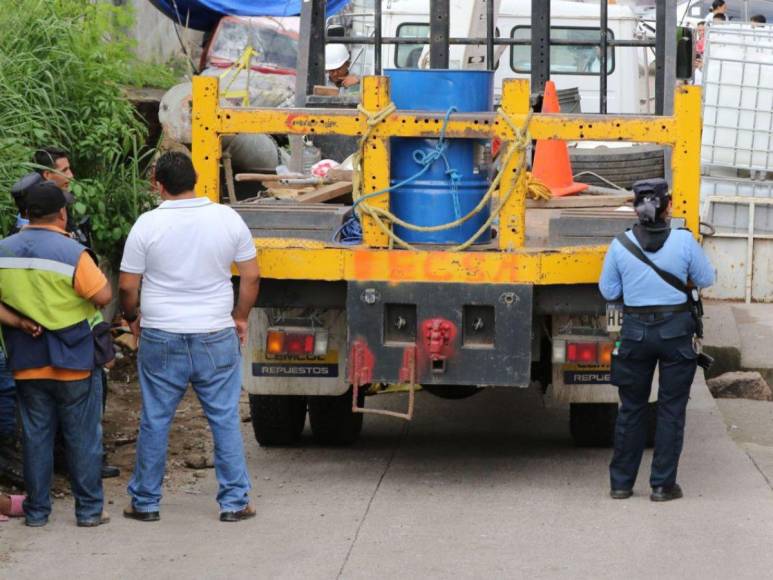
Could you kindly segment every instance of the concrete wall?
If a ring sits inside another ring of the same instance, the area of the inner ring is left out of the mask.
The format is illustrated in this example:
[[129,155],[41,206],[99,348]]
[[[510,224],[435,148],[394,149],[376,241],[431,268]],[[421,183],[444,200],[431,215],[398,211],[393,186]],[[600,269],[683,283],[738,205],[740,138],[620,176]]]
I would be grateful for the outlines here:
[[[135,22],[132,33],[137,42],[136,51],[140,59],[149,62],[155,62],[164,63],[173,58],[184,58],[184,54],[174,29],[173,22],[158,10],[147,0],[112,0],[115,5],[132,7],[135,17]],[[201,32],[186,29],[182,27],[178,27],[179,33],[192,55],[197,66],[202,36]]]

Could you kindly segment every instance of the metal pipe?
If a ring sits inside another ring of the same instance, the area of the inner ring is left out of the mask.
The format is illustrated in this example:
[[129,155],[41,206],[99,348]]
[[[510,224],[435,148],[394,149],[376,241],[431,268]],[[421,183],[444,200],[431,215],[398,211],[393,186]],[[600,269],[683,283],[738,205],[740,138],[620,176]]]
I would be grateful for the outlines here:
[[381,0],[375,0],[375,9],[374,16],[375,20],[374,33],[374,48],[375,52],[374,57],[374,70],[376,75],[380,75],[382,70],[382,4]]
[[551,49],[550,18],[550,0],[532,0],[531,29],[531,95],[538,95],[543,93],[545,84],[550,77],[550,53]]
[[600,81],[599,110],[600,114],[606,114],[607,110],[607,93],[608,55],[607,51],[608,41],[607,33],[608,25],[608,0],[601,0],[600,5],[600,53],[599,57],[600,65]]
[[492,71],[496,69],[496,64],[494,61],[494,45],[495,35],[494,10],[496,0],[486,0],[486,49],[486,62],[487,70]]
[[[607,39],[607,47],[655,47],[656,43],[652,40],[626,39]],[[382,37],[382,45],[428,44],[427,37]],[[601,46],[600,40],[577,40],[551,39],[551,46],[580,46],[597,47]],[[345,44],[353,44],[372,45],[376,42],[373,37],[350,37],[332,37],[327,41]],[[482,37],[450,37],[448,45],[482,45],[487,44],[487,39]],[[516,39],[509,37],[493,39],[494,46],[502,45],[509,46],[528,46],[532,44],[530,39]]]
[[450,28],[449,24],[450,8],[450,0],[430,0],[430,68],[435,69],[447,69],[449,65],[449,44]]
[[666,7],[666,0],[657,0],[656,5],[656,44],[655,48],[656,58],[655,101],[655,111],[656,115],[663,115],[665,99],[665,65]]

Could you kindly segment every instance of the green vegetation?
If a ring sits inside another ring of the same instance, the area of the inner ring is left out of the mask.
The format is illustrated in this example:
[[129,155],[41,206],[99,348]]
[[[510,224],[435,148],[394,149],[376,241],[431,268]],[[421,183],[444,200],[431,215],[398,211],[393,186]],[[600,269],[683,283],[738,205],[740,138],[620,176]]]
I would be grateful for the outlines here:
[[32,170],[31,157],[36,148],[47,145],[60,147],[70,152],[70,161],[77,179],[71,187],[78,200],[74,211],[92,216],[95,251],[115,267],[120,256],[122,243],[137,215],[152,206],[154,201],[141,170],[144,164],[140,154],[147,137],[146,129],[123,93],[123,85],[169,87],[175,82],[172,73],[165,68],[138,62],[131,50],[132,44],[122,31],[130,27],[132,15],[125,7],[116,8],[107,3],[82,0],[17,0],[0,11],[0,141],[0,233],[7,232],[15,220],[16,209],[9,193],[11,185],[22,175]]

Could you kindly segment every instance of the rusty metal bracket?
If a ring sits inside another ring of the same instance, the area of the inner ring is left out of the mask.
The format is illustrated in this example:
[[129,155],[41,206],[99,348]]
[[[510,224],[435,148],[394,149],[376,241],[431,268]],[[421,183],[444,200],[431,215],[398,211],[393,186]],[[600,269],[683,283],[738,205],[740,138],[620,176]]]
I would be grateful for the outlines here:
[[355,358],[352,375],[353,379],[353,394],[352,411],[356,413],[369,414],[394,417],[408,421],[412,420],[414,412],[416,385],[416,367],[417,349],[415,345],[406,348],[404,352],[403,361],[403,365],[399,371],[402,379],[408,382],[409,390],[408,409],[406,413],[403,413],[381,409],[372,409],[358,406],[358,398],[359,390],[362,386],[360,382],[361,373],[357,367],[358,362]]

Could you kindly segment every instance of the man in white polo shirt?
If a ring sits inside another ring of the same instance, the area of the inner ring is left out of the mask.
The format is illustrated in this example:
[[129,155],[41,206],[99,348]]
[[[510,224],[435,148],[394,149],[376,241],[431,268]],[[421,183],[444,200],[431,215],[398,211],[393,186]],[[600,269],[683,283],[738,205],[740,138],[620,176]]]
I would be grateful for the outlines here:
[[[136,333],[141,327],[138,367],[142,401],[142,411],[135,470],[127,488],[132,502],[124,511],[125,517],[142,521],[158,521],[169,429],[177,407],[190,382],[201,403],[211,428],[215,445],[215,469],[219,485],[220,521],[234,522],[254,516],[256,511],[249,500],[250,481],[246,466],[238,410],[241,388],[240,344],[246,341],[249,313],[256,301],[259,279],[256,252],[250,231],[238,214],[230,208],[195,196],[196,175],[190,159],[182,153],[170,152],[159,157],[155,169],[155,182],[163,202],[158,208],[140,216],[130,232],[121,262],[120,291],[122,312]],[[235,263],[240,277],[239,294],[235,307],[231,279],[231,266]]]

